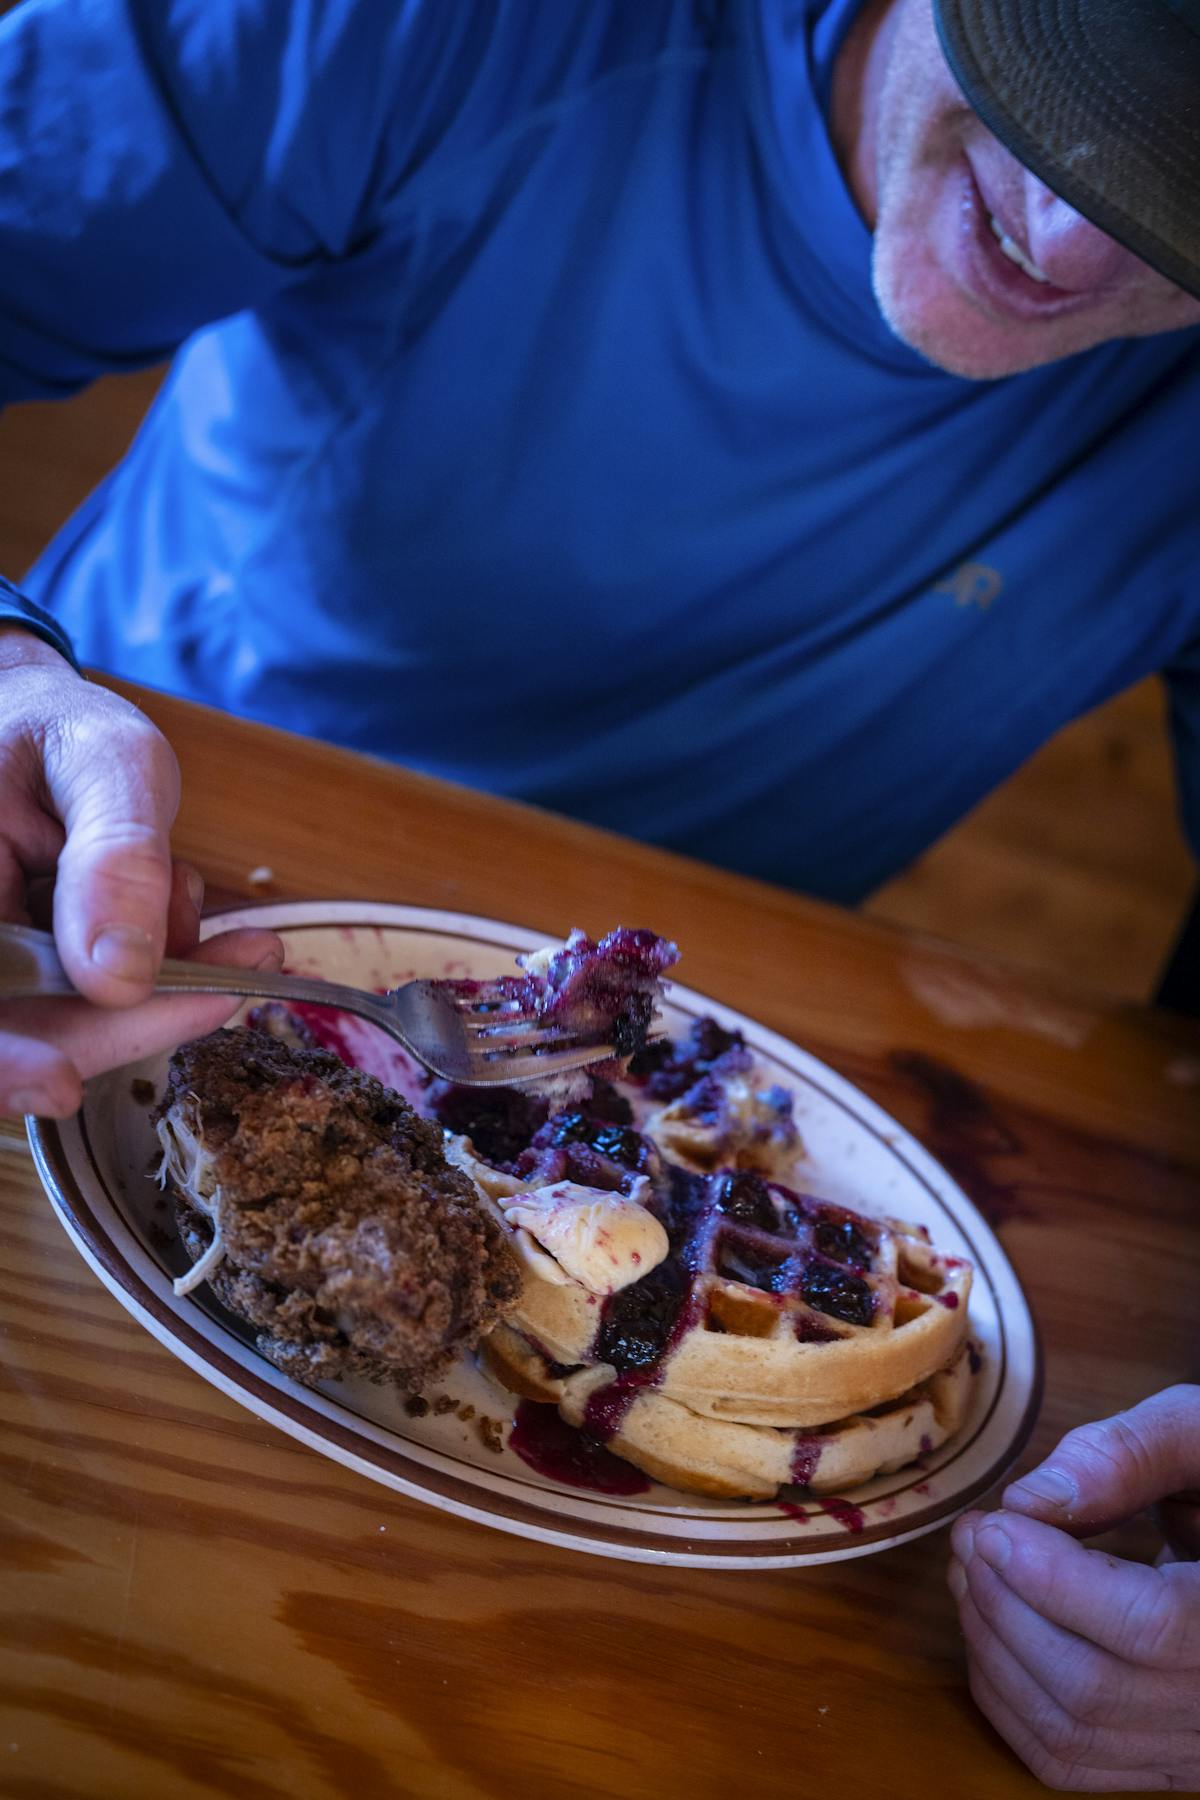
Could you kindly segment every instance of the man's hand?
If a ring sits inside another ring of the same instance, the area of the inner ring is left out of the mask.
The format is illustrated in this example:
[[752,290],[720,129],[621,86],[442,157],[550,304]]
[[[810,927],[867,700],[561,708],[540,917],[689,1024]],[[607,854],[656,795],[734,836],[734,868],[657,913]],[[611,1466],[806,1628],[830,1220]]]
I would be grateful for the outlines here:
[[279,963],[282,948],[272,932],[231,932],[197,950],[202,884],[196,871],[171,860],[169,834],[179,800],[179,772],[168,743],[138,710],[104,689],[81,681],[58,654],[21,627],[0,626],[0,919],[53,927],[60,958],[85,1001],[51,1000],[0,1003],[0,1111],[66,1117],[80,1105],[83,1077],[218,1027],[238,1005],[225,997],[148,998],[163,953],[252,967]]
[[[1149,1790],[1200,1791],[1200,1562],[1178,1559],[1198,1554],[1200,1513],[1187,1491],[1200,1485],[1200,1386],[1176,1386],[1117,1416],[1073,1430],[1043,1464],[1005,1491],[998,1513],[965,1515],[954,1527],[950,1576],[968,1648],[971,1692],[981,1709],[1036,1776],[1051,1787],[1086,1792]],[[1120,1560],[1075,1541],[1128,1519],[1157,1502],[1174,1553],[1153,1568]]]

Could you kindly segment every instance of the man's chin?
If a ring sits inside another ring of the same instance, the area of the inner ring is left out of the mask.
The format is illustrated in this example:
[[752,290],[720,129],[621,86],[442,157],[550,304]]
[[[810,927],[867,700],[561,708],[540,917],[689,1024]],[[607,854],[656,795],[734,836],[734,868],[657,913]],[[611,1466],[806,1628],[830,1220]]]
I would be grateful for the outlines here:
[[886,324],[900,340],[942,371],[969,380],[991,381],[1026,372],[1091,348],[1107,334],[1096,330],[1096,321],[1080,318],[1010,324],[983,313],[947,280],[892,279],[888,270],[877,266],[873,272],[875,298]]

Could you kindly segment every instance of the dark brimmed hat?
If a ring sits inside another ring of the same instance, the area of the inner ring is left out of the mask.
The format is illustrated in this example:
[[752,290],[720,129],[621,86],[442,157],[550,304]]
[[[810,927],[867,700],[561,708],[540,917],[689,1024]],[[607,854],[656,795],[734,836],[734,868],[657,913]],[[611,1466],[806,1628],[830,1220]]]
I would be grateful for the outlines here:
[[1200,296],[1200,0],[934,0],[935,19],[947,60],[974,111],[1015,156],[1080,213],[1177,284]]

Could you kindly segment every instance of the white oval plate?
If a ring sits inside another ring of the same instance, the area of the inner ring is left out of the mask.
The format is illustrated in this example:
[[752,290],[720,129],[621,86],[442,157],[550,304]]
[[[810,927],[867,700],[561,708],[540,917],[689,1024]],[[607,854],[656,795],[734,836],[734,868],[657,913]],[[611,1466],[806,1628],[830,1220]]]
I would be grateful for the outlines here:
[[[803,1050],[728,1008],[675,984],[665,1014],[672,1034],[705,1012],[741,1031],[775,1080],[791,1088],[807,1153],[795,1184],[833,1201],[926,1224],[939,1248],[971,1258],[976,1270],[970,1315],[984,1360],[965,1427],[922,1465],[872,1480],[831,1511],[799,1489],[782,1504],[709,1500],[655,1485],[629,1498],[566,1486],[531,1469],[506,1443],[514,1400],[466,1360],[441,1384],[448,1409],[413,1419],[395,1394],[367,1383],[331,1383],[312,1391],[289,1381],[255,1351],[249,1332],[201,1287],[176,1299],[171,1280],[188,1266],[159,1190],[147,1174],[158,1149],[135,1080],[163,1088],[167,1058],[161,1057],[94,1079],[77,1118],[31,1126],[33,1154],[51,1201],[74,1245],[121,1304],[177,1356],[233,1399],[318,1451],[409,1496],[478,1522],[556,1545],[629,1560],[707,1567],[780,1568],[866,1555],[943,1526],[993,1484],[1013,1462],[1031,1431],[1040,1394],[1040,1354],[1029,1308],[992,1230],[949,1176],[901,1127],[859,1091]],[[245,923],[272,926],[285,938],[289,967],[378,990],[415,976],[488,975],[511,971],[513,955],[545,940],[538,932],[475,917],[375,903],[306,902],[255,907],[207,920],[206,933]],[[419,1090],[414,1067],[382,1032],[344,1015],[329,1015],[347,1057],[410,1095]],[[481,1418],[504,1423],[504,1447],[497,1451],[485,1442]]]

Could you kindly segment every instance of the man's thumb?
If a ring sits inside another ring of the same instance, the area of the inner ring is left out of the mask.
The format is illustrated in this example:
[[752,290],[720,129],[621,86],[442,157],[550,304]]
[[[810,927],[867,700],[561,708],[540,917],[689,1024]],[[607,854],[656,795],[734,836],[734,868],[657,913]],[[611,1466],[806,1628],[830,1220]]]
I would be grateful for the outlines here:
[[1200,1484],[1200,1386],[1178,1384],[1109,1419],[1088,1423],[1070,1432],[1044,1462],[1008,1488],[1002,1496],[1002,1505],[1084,1537],[1109,1529],[1168,1496]]
[[178,800],[178,773],[167,743],[131,707],[119,711],[108,696],[92,718],[71,722],[46,770],[51,797],[67,834],[59,860],[54,900],[54,928],[60,954],[71,978],[87,998],[105,1005],[128,1005],[148,995],[163,952],[171,882],[169,831]]

